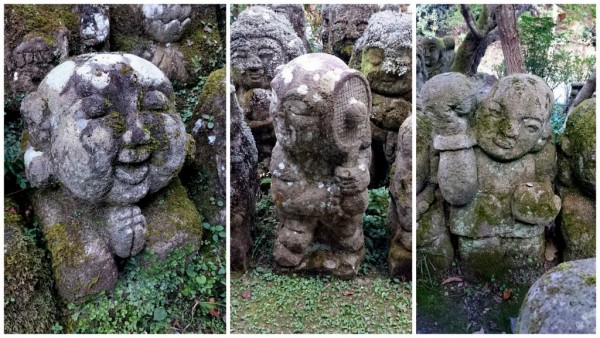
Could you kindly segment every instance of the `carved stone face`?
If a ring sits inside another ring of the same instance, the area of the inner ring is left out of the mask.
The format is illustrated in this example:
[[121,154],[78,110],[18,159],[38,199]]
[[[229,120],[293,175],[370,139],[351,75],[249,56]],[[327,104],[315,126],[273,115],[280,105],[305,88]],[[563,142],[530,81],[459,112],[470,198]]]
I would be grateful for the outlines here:
[[280,43],[272,38],[265,37],[243,40],[238,40],[232,43],[231,48],[232,78],[235,85],[244,89],[261,88],[268,89],[275,74],[275,69],[286,61],[286,56]]
[[391,72],[385,71],[385,64],[392,62],[386,59],[384,50],[376,47],[367,47],[362,54],[361,66],[361,70],[369,82],[372,92],[388,96],[398,96],[410,92],[412,87],[412,72],[410,71],[412,50],[408,48],[402,48],[399,50],[400,56],[393,61],[397,64],[402,64],[410,70],[401,75]]
[[552,93],[549,87],[538,77],[525,74],[518,74],[505,77],[498,82],[483,101],[476,114],[476,121],[475,130],[478,144],[481,149],[489,155],[500,160],[514,160],[530,152],[540,149],[545,142],[545,138],[549,136],[547,131],[552,101]]
[[349,59],[352,51],[352,47],[358,38],[362,35],[368,24],[368,18],[373,13],[355,10],[350,10],[345,12],[340,11],[331,26],[332,36],[332,43],[334,51],[337,55],[344,55]]
[[[112,204],[125,204],[134,203],[165,186],[182,166],[185,154],[184,150],[186,135],[184,125],[175,110],[172,86],[162,72],[149,62],[133,55],[125,54],[88,54],[63,63],[50,73],[22,109],[34,144],[26,152],[26,163],[31,164],[38,160],[49,160],[53,169],[52,174],[70,191],[78,197],[90,201],[106,201]],[[36,107],[46,109],[36,111]]]
[[439,42],[437,38],[423,38],[423,46],[425,63],[427,67],[432,67],[438,63],[441,55],[442,49],[441,43]]

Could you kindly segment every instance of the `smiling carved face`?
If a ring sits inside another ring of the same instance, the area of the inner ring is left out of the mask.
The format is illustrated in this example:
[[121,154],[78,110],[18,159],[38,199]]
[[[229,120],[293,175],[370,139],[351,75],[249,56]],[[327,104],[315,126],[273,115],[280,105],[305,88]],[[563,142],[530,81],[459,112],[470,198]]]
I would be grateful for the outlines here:
[[552,93],[550,89],[540,78],[531,75],[519,74],[505,77],[498,82],[483,101],[476,114],[476,120],[475,131],[479,147],[490,156],[500,160],[514,160],[530,152],[540,149],[548,135],[548,126],[552,100]]
[[232,64],[232,79],[236,87],[247,89],[260,88],[268,89],[273,78],[277,67],[286,63],[286,56],[280,43],[273,39],[265,37],[246,40],[239,40],[232,42],[231,62]]
[[38,90],[39,98],[46,104],[49,111],[51,142],[49,153],[55,177],[70,191],[78,197],[90,201],[106,201],[113,204],[126,204],[138,202],[147,195],[165,186],[182,166],[185,154],[184,150],[186,135],[184,126],[179,116],[175,111],[172,86],[166,77],[151,63],[135,56],[124,54],[91,54],[65,62],[48,75]]

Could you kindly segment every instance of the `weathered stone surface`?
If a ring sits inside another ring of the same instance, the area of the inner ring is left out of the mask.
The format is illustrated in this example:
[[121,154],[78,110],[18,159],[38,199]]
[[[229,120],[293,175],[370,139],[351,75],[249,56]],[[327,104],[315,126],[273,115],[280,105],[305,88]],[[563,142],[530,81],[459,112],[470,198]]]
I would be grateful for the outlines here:
[[[197,105],[192,116],[188,122],[186,128],[190,133],[195,141],[194,155],[192,161],[186,163],[180,175],[183,184],[190,193],[190,197],[197,209],[207,222],[214,225],[218,224],[225,225],[226,219],[225,195],[226,179],[226,90],[225,68],[223,68],[210,74],[199,96]],[[212,197],[215,203],[207,203]],[[220,200],[222,206],[218,205]]]
[[539,278],[530,288],[521,307],[516,325],[516,333],[527,334],[596,334],[596,260],[593,258],[584,260],[570,261],[562,263]]
[[168,47],[160,46],[161,45],[155,47],[153,56],[151,62],[159,68],[170,80],[183,82],[184,83],[188,81],[188,74],[183,54],[182,54],[177,45],[172,45]]
[[80,5],[78,8],[80,13],[79,34],[85,51],[108,51],[108,40],[110,28],[109,13],[108,6],[102,5]]
[[447,223],[452,234],[458,236],[458,250],[466,271],[485,276],[496,275],[529,264],[522,257],[529,257],[535,262],[542,259],[544,251],[544,226],[554,221],[561,207],[561,201],[552,189],[556,164],[556,151],[550,139],[550,115],[552,104],[552,91],[539,77],[525,74],[514,74],[501,79],[484,98],[471,118],[476,103],[477,91],[467,78],[459,74],[446,73],[434,77],[422,88],[423,106],[433,126],[433,146],[439,153],[437,176],[440,191],[448,207]]
[[[145,211],[154,207],[144,199],[167,186],[182,167],[185,156],[186,134],[183,124],[174,106],[172,85],[160,70],[149,62],[134,55],[114,53],[110,54],[85,54],[65,62],[50,72],[35,92],[24,98],[21,109],[27,128],[27,142],[25,156],[26,174],[34,187],[39,187],[34,196],[36,214],[40,219],[52,255],[57,287],[61,296],[67,300],[72,300],[103,290],[111,289],[116,281],[117,273],[113,255],[124,258],[137,254],[145,245],[163,257],[173,248],[185,245],[198,246],[201,229],[199,216],[185,222],[188,226],[179,226],[176,222],[158,221]],[[170,205],[173,199],[179,199],[178,206],[183,206],[185,200],[191,205],[184,192],[170,194],[155,203]],[[151,232],[159,228],[162,234],[159,239],[153,239]],[[180,217],[175,211],[172,217]]]
[[231,100],[231,178],[230,188],[231,198],[230,221],[230,245],[231,269],[244,271],[250,267],[250,263],[248,255],[252,244],[250,233],[255,209],[258,184],[257,168],[258,162],[258,153],[249,127],[245,124],[243,113],[237,102],[237,98],[233,89],[230,94]]
[[142,6],[142,12],[144,17],[143,26],[146,32],[157,41],[163,43],[173,42],[180,39],[186,27],[191,21],[190,14],[192,10],[192,6],[175,4],[171,5],[151,4],[146,4]]
[[279,69],[272,83],[274,101],[271,107],[277,141],[271,162],[272,182],[272,194],[281,225],[278,230],[274,253],[275,259],[279,267],[285,270],[308,270],[332,274],[344,278],[351,278],[355,276],[364,257],[364,241],[362,227],[362,213],[366,210],[368,197],[366,188],[369,182],[370,142],[371,138],[368,118],[371,99],[367,81],[360,72],[350,69],[339,59],[328,54],[316,53],[300,56]]
[[323,20],[321,37],[323,44],[323,52],[335,55],[346,63],[348,63],[352,54],[354,44],[361,36],[367,27],[369,20],[372,14],[380,10],[379,5],[349,5],[336,4],[323,7]]
[[413,119],[410,117],[405,120],[400,129],[396,148],[397,152],[395,163],[395,173],[389,188],[391,199],[388,209],[388,225],[391,235],[390,248],[388,257],[390,274],[392,276],[400,275],[407,280],[411,280],[412,274],[412,125]]
[[231,27],[231,48],[232,80],[236,88],[237,99],[252,133],[258,150],[259,162],[259,174],[264,174],[268,172],[270,158],[275,142],[272,120],[268,113],[271,103],[270,84],[275,74],[276,68],[307,52],[302,41],[296,34],[292,25],[285,16],[262,6],[252,6],[243,11]]
[[560,140],[559,162],[560,170],[559,194],[563,200],[563,205],[560,217],[560,231],[565,242],[564,258],[570,260],[594,257],[596,249],[596,218],[595,201],[596,183],[595,178],[596,164],[595,157],[596,141],[595,130],[596,112],[595,98],[584,101],[575,108],[569,117],[565,131]]
[[4,332],[25,334],[38,333],[52,333],[52,327],[58,319],[58,309],[56,300],[52,293],[53,287],[50,264],[43,250],[37,247],[31,238],[24,235],[26,229],[15,205],[11,200],[5,198],[4,203],[4,303]]
[[[368,80],[373,96],[373,106],[370,118],[373,125],[383,130],[378,133],[374,127],[372,146],[373,164],[371,174],[373,183],[386,183],[388,176],[389,168],[395,160],[397,135],[400,126],[411,112],[412,78],[412,32],[410,15],[389,11],[382,11],[372,15],[366,28],[360,38],[356,41],[349,64],[353,68],[361,71]],[[384,159],[379,157],[385,155]]]
[[454,50],[455,46],[454,38],[448,36],[443,38],[431,37],[420,37],[418,43],[423,47],[423,55],[429,78],[431,78],[437,75],[448,72],[454,60],[455,54]]
[[305,34],[306,26],[305,14],[304,12],[303,5],[299,4],[274,4],[265,6],[269,8],[275,12],[283,15],[289,20],[292,25],[297,36],[302,40],[305,49],[308,53],[311,49]]
[[417,211],[416,233],[417,259],[419,263],[417,272],[439,275],[446,269],[450,267],[454,257],[454,249],[450,241],[450,234],[447,227],[444,212],[443,199],[437,186],[437,166],[439,158],[433,147],[432,137],[433,129],[432,123],[426,115],[417,109],[417,116],[416,123],[417,127],[416,144],[417,153],[415,157],[416,163],[416,183],[417,199],[416,203]]

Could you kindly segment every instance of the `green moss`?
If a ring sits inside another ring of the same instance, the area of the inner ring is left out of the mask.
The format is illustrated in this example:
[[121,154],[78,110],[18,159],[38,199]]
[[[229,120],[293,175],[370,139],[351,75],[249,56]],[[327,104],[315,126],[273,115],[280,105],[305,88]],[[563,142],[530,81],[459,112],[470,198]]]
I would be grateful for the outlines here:
[[124,118],[121,115],[118,111],[113,111],[108,116],[111,122],[112,127],[115,132],[116,135],[119,135],[125,132],[126,127]]
[[584,283],[589,286],[592,286],[596,284],[596,277],[595,275],[591,275],[586,278],[585,277]]
[[141,206],[145,213],[147,224],[147,245],[151,247],[155,242],[165,242],[174,237],[177,233],[182,232],[191,236],[195,236],[199,240],[202,235],[201,217],[189,198],[179,179],[175,177],[168,186],[155,195]]
[[[203,103],[207,102],[212,99],[216,95],[225,95],[226,91],[226,83],[225,79],[226,75],[226,71],[224,67],[214,71],[208,76],[200,94],[197,107],[202,107]],[[226,111],[222,111],[222,115],[224,115]]]
[[112,35],[114,43],[114,50],[117,50],[125,52],[132,52],[137,50],[141,50],[145,49],[153,43],[149,40],[139,36],[128,34],[117,33]]
[[[195,20],[189,25],[181,39],[183,42],[179,47],[183,55],[188,71],[192,72],[190,78],[196,78],[199,76],[206,76],[215,70],[222,67],[225,63],[225,48],[218,29],[216,29],[216,23],[206,23],[201,20]],[[204,29],[207,25],[212,27],[209,32]]]
[[23,41],[35,37],[40,37],[51,46],[55,43],[54,32],[63,27],[67,29],[73,34],[78,33],[79,25],[79,16],[72,12],[72,5],[36,5],[31,4],[27,5],[6,5],[5,8],[6,21],[16,23],[13,27],[16,30],[15,35]]
[[58,310],[55,298],[52,293],[53,281],[50,275],[50,265],[43,250],[37,247],[31,238],[24,235],[23,221],[19,215],[6,210],[16,210],[16,205],[9,200],[5,198],[4,228],[4,333],[51,333],[53,324],[58,320]]
[[596,126],[596,110],[595,99],[588,99],[579,104],[573,111],[569,117],[566,127],[564,136],[568,138],[571,144],[572,153],[580,154],[587,150],[595,149],[596,145],[596,136],[595,132]]
[[133,71],[133,68],[129,66],[124,66],[120,68],[119,71],[122,74],[127,74]]
[[44,229],[44,234],[48,243],[49,250],[52,254],[52,267],[56,268],[64,264],[71,267],[77,267],[85,264],[85,260],[80,259],[86,256],[83,244],[72,240],[75,238],[80,238],[77,232],[78,227],[72,226],[67,229],[68,226],[62,223],[57,223]]

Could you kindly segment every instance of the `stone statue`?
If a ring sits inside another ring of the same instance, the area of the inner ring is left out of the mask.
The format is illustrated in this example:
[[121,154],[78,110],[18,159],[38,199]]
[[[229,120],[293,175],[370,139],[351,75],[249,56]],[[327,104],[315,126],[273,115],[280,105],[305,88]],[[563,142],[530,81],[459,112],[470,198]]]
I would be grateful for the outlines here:
[[368,80],[373,96],[373,104],[371,118],[373,160],[371,167],[372,186],[381,186],[387,179],[389,168],[394,161],[396,153],[395,149],[399,127],[410,113],[412,108],[412,21],[410,15],[389,11],[383,11],[373,14],[369,20],[369,24],[361,37],[356,42],[350,63],[350,67],[360,70]]
[[455,45],[454,39],[449,36],[443,38],[431,37],[423,37],[419,39],[419,42],[423,47],[425,62],[429,78],[449,71],[451,66],[454,61],[455,53],[454,51]]
[[283,15],[289,20],[292,25],[297,36],[302,40],[304,48],[308,52],[310,52],[310,46],[306,37],[305,31],[306,27],[306,22],[304,10],[303,5],[299,4],[271,4],[266,6],[275,12]]
[[241,12],[237,19],[231,26],[231,49],[232,81],[236,88],[237,99],[243,111],[248,125],[251,129],[259,152],[259,171],[267,173],[272,149],[275,143],[275,139],[272,121],[265,108],[271,106],[271,101],[269,89],[277,67],[285,64],[296,57],[306,53],[302,40],[297,36],[290,22],[282,15],[262,6],[252,6]]
[[485,97],[471,119],[470,115],[476,100],[476,90],[466,77],[456,73],[445,73],[433,78],[424,85],[422,92],[424,109],[433,124],[433,148],[440,153],[437,177],[440,192],[448,206],[448,225],[451,233],[458,237],[458,251],[467,269],[485,276],[502,275],[512,268],[535,264],[544,258],[544,227],[555,219],[561,207],[561,201],[552,188],[556,163],[556,151],[551,139],[552,133],[549,119],[552,108],[553,96],[551,89],[537,76],[525,74],[512,74],[500,80]]
[[333,5],[327,5],[323,10],[323,24],[321,37],[323,44],[323,52],[335,55],[346,63],[349,62],[355,42],[359,39],[367,27],[371,15],[380,9],[378,5],[347,5],[335,4]]
[[27,177],[36,190],[33,196],[35,213],[39,219],[52,256],[54,273],[59,294],[66,300],[71,301],[102,290],[110,290],[116,284],[117,270],[116,259],[134,256],[147,247],[163,260],[174,248],[186,246],[199,247],[201,232],[200,217],[176,176],[183,164],[185,156],[186,135],[184,126],[175,108],[172,85],[160,70],[149,62],[134,55],[113,53],[109,54],[85,54],[64,62],[49,73],[35,92],[28,95],[22,103],[21,111],[26,124],[26,149],[24,157]]
[[390,276],[401,276],[406,280],[410,281],[412,276],[412,121],[413,119],[409,116],[400,127],[396,150],[395,173],[389,188],[391,199],[388,209],[388,223],[391,233],[390,247],[388,256]]
[[595,196],[596,192],[595,183],[596,159],[596,108],[595,97],[584,101],[577,106],[570,115],[566,124],[566,128],[560,139],[559,156],[559,183],[558,188],[562,201],[562,208],[560,216],[560,231],[564,239],[565,245],[564,260],[572,260],[595,257],[596,253],[596,236],[595,232],[596,226]]
[[250,128],[245,124],[243,113],[237,101],[235,90],[232,85],[231,98],[231,126],[230,195],[230,264],[232,270],[245,271],[250,267],[250,259],[249,255],[252,245],[251,230],[254,219],[256,204],[258,184],[257,168],[258,164],[258,152],[255,145]]
[[190,15],[192,10],[192,6],[175,4],[170,5],[150,4],[146,4],[142,6],[142,12],[144,17],[143,24],[145,31],[157,41],[163,43],[175,42],[180,39],[187,25],[191,23]]
[[367,187],[369,183],[370,142],[371,138],[368,118],[371,105],[371,96],[367,80],[360,72],[348,68],[342,60],[328,54],[316,53],[300,56],[279,69],[272,83],[273,101],[271,108],[277,139],[271,162],[272,182],[272,194],[281,225],[277,233],[274,255],[278,267],[284,270],[313,271],[348,278],[355,276],[364,257],[364,243],[362,223],[362,214],[366,210],[368,199]]

